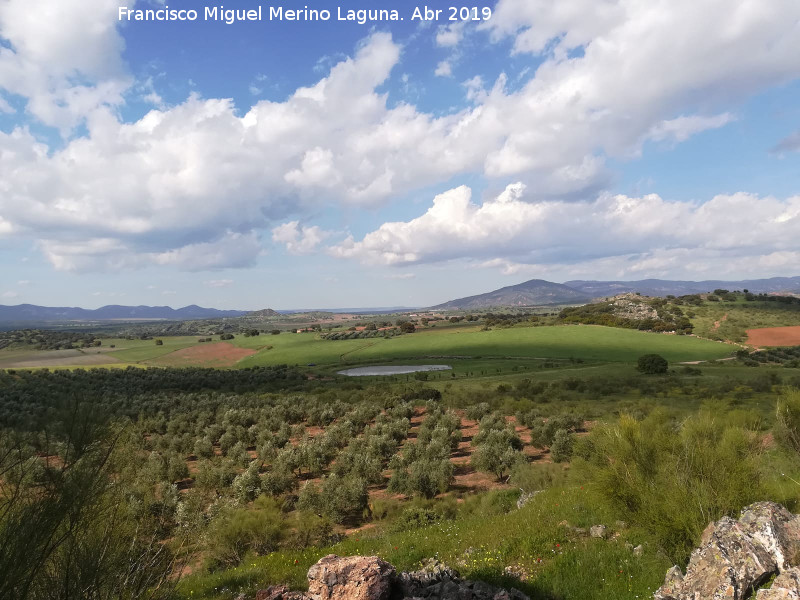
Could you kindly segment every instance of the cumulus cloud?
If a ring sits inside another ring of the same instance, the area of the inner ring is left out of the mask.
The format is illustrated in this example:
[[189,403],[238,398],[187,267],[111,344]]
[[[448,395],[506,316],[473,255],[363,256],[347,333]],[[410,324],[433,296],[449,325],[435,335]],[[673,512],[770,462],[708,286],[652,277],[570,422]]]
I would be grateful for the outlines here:
[[435,75],[441,77],[452,77],[452,63],[448,60],[444,60],[439,62],[434,72]]
[[[123,94],[131,82],[121,58],[124,42],[115,26],[118,3],[114,0],[61,0],[37,2],[35,7],[27,0],[6,0],[0,4],[0,38],[6,40],[8,46],[0,46],[0,86],[8,92],[28,98],[27,110],[42,122],[66,130],[71,129],[90,111],[101,105],[120,105],[123,101]],[[87,24],[87,14],[92,22]]]
[[[499,0],[495,17],[485,25],[494,40],[512,38],[517,55],[533,54],[534,75],[523,86],[509,86],[504,74],[486,85],[476,79],[466,86],[470,107],[438,117],[406,104],[389,105],[382,88],[401,59],[401,47],[386,33],[373,34],[349,57],[338,58],[318,83],[298,89],[283,102],[261,101],[242,111],[229,100],[192,96],[177,106],[153,110],[135,122],[122,122],[115,110],[130,83],[121,56],[123,41],[113,19],[114,0],[41,0],[54,19],[32,19],[28,0],[6,0],[0,8],[0,87],[27,99],[27,111],[42,122],[64,128],[86,119],[86,133],[57,148],[47,147],[24,127],[0,134],[0,236],[24,235],[36,238],[45,255],[56,268],[78,270],[166,264],[193,270],[251,265],[261,251],[257,232],[284,220],[318,211],[321,203],[373,207],[407,192],[466,173],[481,172],[494,181],[526,181],[534,198],[591,198],[610,181],[606,159],[636,157],[647,140],[678,143],[704,130],[722,126],[730,120],[729,105],[766,88],[800,76],[800,4],[793,0],[762,0],[650,3],[634,0],[584,0],[556,3],[545,0]],[[295,226],[296,239],[281,241],[301,253],[318,243]],[[451,29],[439,31],[439,44],[451,48],[459,33]],[[96,27],[86,27],[86,15],[97,15]]]
[[317,226],[301,226],[299,221],[292,221],[276,227],[272,230],[272,240],[277,243],[284,244],[289,254],[300,255],[310,254],[316,251],[318,247],[330,234]]
[[620,195],[603,194],[592,202],[528,201],[525,185],[518,183],[509,186],[495,198],[479,203],[473,202],[471,189],[463,186],[436,196],[431,207],[421,216],[410,221],[386,223],[357,242],[351,237],[329,249],[333,256],[360,260],[365,263],[396,266],[470,259],[485,267],[498,268],[509,275],[523,272],[568,271],[568,265],[602,265],[607,273],[613,264],[631,273],[686,269],[714,268],[726,263],[737,269],[747,265],[788,266],[800,251],[800,195],[784,200],[742,193],[717,196],[704,203],[667,201],[654,194],[637,198]]

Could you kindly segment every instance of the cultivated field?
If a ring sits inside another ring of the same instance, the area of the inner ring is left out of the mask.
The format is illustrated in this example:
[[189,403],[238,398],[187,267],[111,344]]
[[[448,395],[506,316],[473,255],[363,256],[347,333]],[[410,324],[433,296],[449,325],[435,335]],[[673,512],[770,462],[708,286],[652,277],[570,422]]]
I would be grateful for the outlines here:
[[409,335],[386,339],[380,338],[361,340],[328,341],[309,334],[282,335],[274,337],[273,348],[258,353],[241,361],[238,366],[264,365],[285,363],[294,364],[338,365],[399,360],[462,358],[483,359],[491,358],[562,359],[577,359],[616,362],[631,362],[646,353],[659,353],[670,361],[709,360],[723,358],[730,355],[733,349],[727,345],[687,336],[677,336],[595,326],[552,326],[503,329],[481,332],[477,327],[438,330],[428,329]]
[[793,326],[791,327],[777,327],[754,329],[747,329],[747,344],[758,347],[781,346],[795,346],[800,345],[800,326]]
[[432,359],[452,365],[457,375],[467,372],[487,374],[494,370],[539,368],[546,359],[598,362],[634,362],[644,353],[659,353],[671,362],[715,360],[729,356],[734,349],[730,345],[696,338],[597,326],[568,325],[561,326],[520,327],[483,331],[476,326],[421,328],[416,333],[387,338],[326,340],[314,333],[287,333],[246,337],[240,334],[228,342],[217,341],[200,343],[195,336],[163,337],[161,346],[151,340],[103,339],[101,347],[78,350],[40,351],[16,349],[0,350],[0,368],[123,366],[157,366],[244,367],[287,364],[334,370],[346,365],[391,363],[397,361],[413,364],[423,363]]

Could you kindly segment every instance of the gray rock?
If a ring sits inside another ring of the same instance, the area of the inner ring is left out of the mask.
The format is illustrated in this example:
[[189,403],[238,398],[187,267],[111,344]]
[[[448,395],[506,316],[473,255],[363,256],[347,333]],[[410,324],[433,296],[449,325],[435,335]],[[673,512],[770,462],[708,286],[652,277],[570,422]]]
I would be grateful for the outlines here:
[[521,494],[517,501],[516,505],[518,509],[522,508],[532,500],[535,496],[539,494],[543,490],[538,490],[530,492],[526,492],[521,489]]
[[[724,517],[705,530],[702,537],[702,546],[692,553],[685,575],[675,566],[669,571],[664,584],[654,595],[655,600],[742,600],[772,576],[790,567],[800,548],[800,519],[779,505],[769,502],[760,502],[745,508],[738,521]],[[777,598],[792,596],[771,596]]]
[[643,554],[644,550],[642,545],[641,544],[635,547],[634,547],[632,551],[633,555],[637,557],[641,557]]
[[595,525],[590,528],[589,532],[591,537],[596,538],[607,538],[607,527],[604,525]]

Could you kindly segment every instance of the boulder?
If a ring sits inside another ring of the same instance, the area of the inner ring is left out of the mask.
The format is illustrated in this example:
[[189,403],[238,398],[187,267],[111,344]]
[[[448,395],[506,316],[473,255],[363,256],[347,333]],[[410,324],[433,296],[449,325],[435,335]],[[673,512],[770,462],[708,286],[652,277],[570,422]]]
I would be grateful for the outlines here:
[[669,570],[664,584],[654,595],[655,600],[742,600],[772,576],[792,566],[800,546],[800,522],[797,517],[781,506],[770,502],[760,502],[752,505],[743,510],[738,522],[726,516],[704,530],[700,547],[692,553],[685,575],[676,566]]
[[311,600],[390,600],[391,584],[395,574],[394,567],[377,557],[364,557],[360,556],[344,557],[329,554],[310,568],[307,575],[309,583],[308,596]]
[[590,528],[589,532],[591,537],[596,538],[607,538],[607,527],[604,525],[595,525]]

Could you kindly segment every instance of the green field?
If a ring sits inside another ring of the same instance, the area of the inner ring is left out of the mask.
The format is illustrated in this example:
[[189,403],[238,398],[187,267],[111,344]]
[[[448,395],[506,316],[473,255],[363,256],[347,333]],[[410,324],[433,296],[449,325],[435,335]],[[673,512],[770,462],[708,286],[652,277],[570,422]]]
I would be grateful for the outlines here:
[[596,326],[553,326],[551,327],[517,328],[483,331],[475,327],[443,330],[426,330],[398,337],[335,341],[324,340],[311,334],[299,334],[274,336],[272,350],[263,350],[239,363],[240,367],[286,363],[290,364],[343,365],[399,360],[433,359],[446,361],[447,357],[494,358],[576,359],[615,362],[633,362],[644,353],[659,353],[672,362],[719,359],[730,355],[733,349],[728,345],[687,336],[675,336]]
[[[689,336],[676,336],[597,326],[561,326],[520,327],[483,331],[477,326],[430,328],[397,337],[328,341],[313,333],[249,336],[238,335],[229,342],[238,347],[257,350],[257,353],[238,362],[237,367],[283,364],[335,368],[350,365],[378,364],[401,361],[413,364],[433,362],[453,365],[457,371],[470,371],[486,375],[499,368],[532,368],[547,359],[629,364],[645,353],[659,353],[671,362],[713,360],[730,356],[735,348],[730,345]],[[160,366],[171,352],[198,345],[198,336],[162,337],[163,345],[157,345],[154,340],[102,339],[102,347],[83,350],[37,351],[17,348],[0,351],[0,367],[76,367],[140,365]]]

